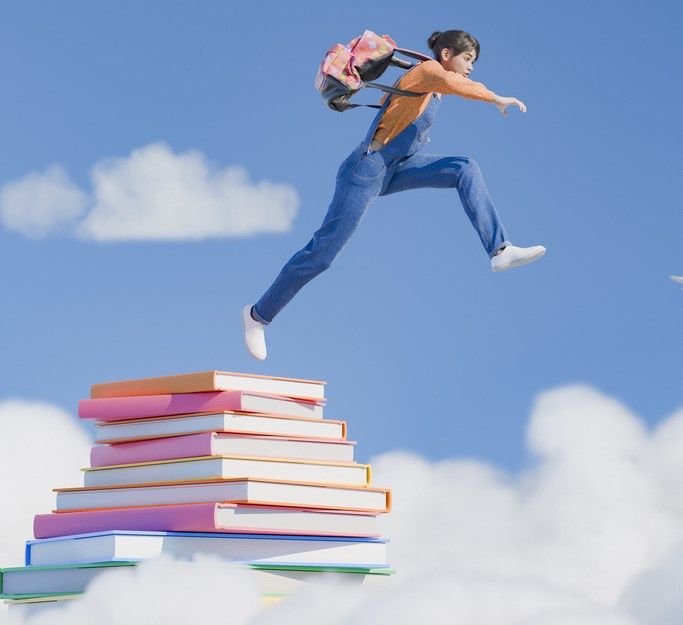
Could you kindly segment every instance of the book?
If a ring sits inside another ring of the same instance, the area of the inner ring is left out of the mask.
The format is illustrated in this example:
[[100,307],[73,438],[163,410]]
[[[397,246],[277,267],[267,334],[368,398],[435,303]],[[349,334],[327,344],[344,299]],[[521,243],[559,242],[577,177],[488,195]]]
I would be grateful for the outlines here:
[[217,391],[211,392],[137,396],[79,400],[78,414],[82,418],[106,422],[172,415],[178,415],[194,413],[209,413],[226,410],[323,419],[323,400],[312,400],[294,399],[277,396],[239,391]]
[[196,481],[187,483],[169,483],[153,485],[140,484],[106,488],[88,488],[84,487],[56,489],[56,511],[69,511],[100,508],[115,508],[188,503],[217,502],[268,505],[302,508],[331,509],[379,513],[388,512],[391,506],[391,491],[387,489],[366,487],[335,486],[313,483],[280,481],[249,478],[233,478],[229,479]]
[[352,462],[355,443],[350,441],[332,441],[324,439],[303,439],[269,436],[254,436],[242,434],[215,432],[205,432],[195,434],[92,447],[90,457],[90,466],[95,467],[202,456],[225,455],[279,457],[294,459],[347,462]]
[[312,509],[260,506],[223,503],[196,503],[173,505],[63,512],[35,515],[33,529],[35,539],[112,530],[251,533],[325,535],[342,536],[379,536],[375,514],[338,511],[324,511]]
[[300,481],[359,486],[365,486],[370,483],[371,475],[370,465],[345,462],[326,462],[280,458],[229,456],[224,455],[187,458],[88,468],[84,468],[84,487],[109,486],[176,481],[187,481],[239,477],[252,477],[276,480]]
[[324,438],[334,440],[342,440],[346,438],[346,422],[337,420],[301,418],[272,415],[247,414],[225,411],[212,414],[198,414],[147,419],[140,419],[96,424],[96,443],[113,443],[156,438],[210,431],[294,437]]
[[107,531],[33,540],[26,542],[26,566],[34,566],[140,560],[155,558],[167,555],[177,559],[191,559],[200,554],[209,554],[232,562],[249,563],[277,563],[291,565],[350,565],[368,568],[387,568],[386,538],[351,538],[327,536],[303,536],[293,535],[209,533],[141,531]]
[[[71,598],[86,591],[88,584],[102,572],[117,570],[126,570],[136,565],[136,560],[125,562],[108,562],[92,564],[73,564],[50,566],[25,566],[0,569],[0,599],[15,601],[35,599],[50,599],[57,600]],[[389,582],[395,571],[387,567],[374,569],[370,568],[347,566],[342,567],[326,566],[286,566],[274,564],[244,565],[251,570],[264,594],[285,594],[293,592],[306,583],[313,583],[323,576],[327,579],[332,576],[337,580],[347,584],[357,585],[378,584]]]
[[38,595],[65,595],[83,592],[92,579],[101,573],[114,568],[125,568],[134,566],[137,562],[105,562],[94,564],[72,564],[64,566],[35,567],[29,566],[4,568],[0,569],[0,598],[16,599],[34,597]]
[[219,371],[214,370],[201,372],[155,377],[143,378],[95,384],[91,386],[91,399],[132,396],[236,390],[274,394],[296,398],[323,399],[326,382],[322,381]]

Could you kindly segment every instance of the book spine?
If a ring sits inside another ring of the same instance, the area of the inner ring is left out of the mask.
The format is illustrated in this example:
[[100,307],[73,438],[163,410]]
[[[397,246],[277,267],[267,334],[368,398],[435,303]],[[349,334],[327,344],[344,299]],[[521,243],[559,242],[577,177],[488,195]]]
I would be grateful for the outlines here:
[[91,399],[106,398],[113,398],[133,396],[158,395],[197,392],[209,392],[217,390],[215,372],[201,372],[190,374],[116,382],[96,384],[91,386]]

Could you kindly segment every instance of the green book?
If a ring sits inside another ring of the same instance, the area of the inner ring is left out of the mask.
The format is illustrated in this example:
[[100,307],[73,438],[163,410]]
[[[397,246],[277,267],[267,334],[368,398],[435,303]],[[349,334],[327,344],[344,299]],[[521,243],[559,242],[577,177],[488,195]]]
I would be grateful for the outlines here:
[[[63,597],[83,593],[92,579],[108,569],[135,566],[138,561],[118,561],[114,562],[40,566],[13,567],[0,569],[0,599],[9,600],[37,600]],[[354,584],[371,583],[375,580],[387,579],[395,573],[394,569],[385,568],[377,569],[351,566],[297,565],[282,565],[269,563],[247,565],[258,574],[264,595],[285,595],[292,592],[303,583],[309,582],[323,574],[341,574],[344,580]]]
[[0,599],[34,598],[37,596],[77,594],[83,592],[90,581],[100,573],[111,568],[135,566],[136,562],[128,561],[80,564],[39,566],[29,566],[5,568],[0,569]]

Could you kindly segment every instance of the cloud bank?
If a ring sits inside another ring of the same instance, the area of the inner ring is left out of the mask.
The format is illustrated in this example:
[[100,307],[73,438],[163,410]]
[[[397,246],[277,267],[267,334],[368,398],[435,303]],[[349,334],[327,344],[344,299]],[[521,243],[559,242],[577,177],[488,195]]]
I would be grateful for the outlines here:
[[262,233],[288,232],[298,211],[299,198],[292,186],[265,181],[253,182],[242,167],[217,168],[209,163],[201,152],[195,150],[176,154],[164,143],[155,143],[136,149],[128,157],[104,159],[95,163],[90,173],[91,191],[81,190],[62,167],[54,165],[42,172],[33,172],[21,179],[6,183],[0,190],[0,222],[6,229],[34,238],[58,234],[71,234],[85,239],[103,242],[154,240],[165,241],[197,240],[224,237],[242,237]]
[[[383,519],[383,532],[391,538],[391,562],[399,571],[389,589],[340,588],[331,582],[307,588],[274,607],[260,607],[256,583],[248,572],[205,559],[192,563],[166,561],[148,562],[134,570],[110,572],[97,579],[83,599],[35,616],[30,625],[59,621],[82,625],[97,618],[101,625],[157,623],[172,625],[188,622],[217,623],[229,613],[231,625],[292,625],[304,622],[338,625],[362,623],[460,625],[681,625],[683,616],[683,409],[651,431],[621,403],[589,387],[575,386],[545,392],[537,399],[527,427],[528,469],[511,475],[488,463],[463,458],[432,462],[408,452],[391,452],[372,459],[376,483],[394,488],[394,510]],[[12,625],[26,625],[26,614],[10,611],[6,617]],[[15,474],[28,462],[14,445]],[[34,505],[20,495],[16,507]],[[22,542],[29,525],[11,539]]]

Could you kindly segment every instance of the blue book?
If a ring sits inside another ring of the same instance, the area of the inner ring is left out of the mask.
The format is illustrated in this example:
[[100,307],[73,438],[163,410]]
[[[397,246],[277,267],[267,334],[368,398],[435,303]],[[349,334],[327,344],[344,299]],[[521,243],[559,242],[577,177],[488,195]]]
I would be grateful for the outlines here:
[[388,540],[381,538],[353,538],[294,535],[208,533],[138,531],[107,531],[27,541],[26,547],[26,566],[36,566],[127,561],[137,561],[166,555],[178,559],[191,559],[198,554],[209,554],[231,561],[249,564],[268,563],[287,565],[336,566],[367,568],[379,568],[388,567],[386,549]]

